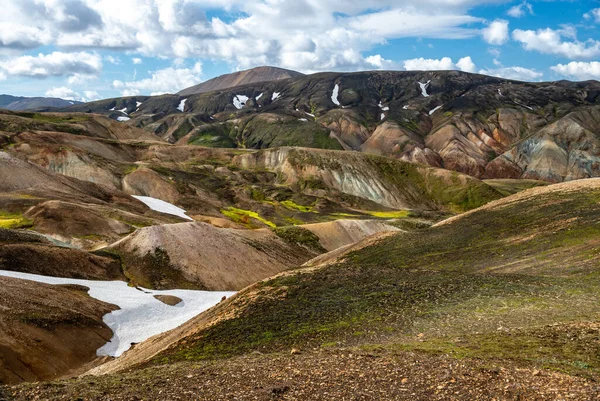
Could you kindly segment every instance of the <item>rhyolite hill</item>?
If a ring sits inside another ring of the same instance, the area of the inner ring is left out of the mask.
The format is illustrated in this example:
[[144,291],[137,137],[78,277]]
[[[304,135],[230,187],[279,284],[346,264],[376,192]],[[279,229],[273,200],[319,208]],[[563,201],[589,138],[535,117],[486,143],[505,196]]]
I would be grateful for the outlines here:
[[[65,110],[106,114],[113,118],[131,118],[127,123],[144,129],[172,143],[198,145],[211,147],[256,149],[285,146],[354,150],[457,171],[479,178],[526,178],[557,182],[600,175],[598,154],[600,125],[600,85],[597,81],[528,83],[454,71],[402,72],[380,71],[349,73],[321,73],[268,82],[254,83],[192,95],[140,96],[105,100],[71,107]],[[333,96],[337,85],[337,96]]]

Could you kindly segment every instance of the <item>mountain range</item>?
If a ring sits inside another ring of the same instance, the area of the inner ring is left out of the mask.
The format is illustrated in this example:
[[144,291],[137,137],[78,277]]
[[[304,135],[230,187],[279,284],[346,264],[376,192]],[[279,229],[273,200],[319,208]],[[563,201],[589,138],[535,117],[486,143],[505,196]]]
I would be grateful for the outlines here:
[[219,89],[199,94],[109,99],[70,107],[62,111],[93,112],[124,120],[171,143],[227,148],[258,149],[282,146],[299,146],[329,149],[341,149],[381,155],[461,172],[479,178],[512,178],[539,179],[552,182],[599,176],[600,167],[597,151],[598,145],[600,85],[597,81],[526,83],[454,71],[386,72],[322,73]]
[[68,107],[73,105],[82,104],[82,102],[61,99],[57,98],[35,97],[22,97],[7,95],[0,95],[0,109],[4,109],[8,110],[17,111],[42,108],[61,108]]

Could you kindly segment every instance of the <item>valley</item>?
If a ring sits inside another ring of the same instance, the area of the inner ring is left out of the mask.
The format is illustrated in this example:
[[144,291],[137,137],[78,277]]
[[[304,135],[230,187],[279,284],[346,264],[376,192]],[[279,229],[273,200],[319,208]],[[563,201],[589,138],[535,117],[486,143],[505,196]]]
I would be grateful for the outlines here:
[[0,110],[0,387],[1,400],[263,399],[456,399],[589,400],[600,396],[600,324],[600,170],[599,166],[600,86],[597,81],[526,83],[454,71],[325,73],[305,75],[288,70],[263,67],[219,77],[174,95],[132,96],[46,109]]

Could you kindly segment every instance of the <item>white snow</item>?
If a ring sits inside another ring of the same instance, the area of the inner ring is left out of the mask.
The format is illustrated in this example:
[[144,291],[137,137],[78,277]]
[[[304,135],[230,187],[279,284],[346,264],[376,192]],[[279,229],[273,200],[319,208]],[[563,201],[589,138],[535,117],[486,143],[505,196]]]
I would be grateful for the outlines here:
[[514,103],[521,106],[533,111],[535,110],[532,107],[525,105],[513,100]]
[[402,109],[407,110],[409,107],[409,105],[406,105],[402,107],[404,108]]
[[261,93],[254,99],[258,101],[263,95],[263,93]]
[[74,102],[70,101],[68,102],[72,105],[74,105]]
[[243,95],[235,95],[233,99],[233,105],[238,109],[242,109],[246,104],[246,103],[249,99],[247,96]]
[[389,107],[388,106],[384,106],[382,102],[380,101],[378,106],[379,106],[381,110],[385,111],[389,111]]
[[427,92],[427,88],[429,85],[431,81],[430,79],[427,83],[423,83],[419,82],[418,83],[421,89],[422,94],[424,97],[428,97],[430,96]]
[[272,96],[272,101],[274,101],[278,98],[280,97],[281,93],[279,92],[274,92]]
[[338,98],[339,92],[339,86],[340,85],[336,84],[333,90],[331,98],[332,102],[338,106],[340,106],[340,103]]
[[115,108],[117,107],[112,107],[114,108],[109,109],[109,111],[115,111]]
[[151,209],[162,213],[169,214],[181,217],[181,218],[193,221],[193,219],[186,215],[186,211],[172,204],[159,199],[145,196],[139,196],[133,195],[133,197],[139,200],[145,204]]
[[185,106],[187,99],[183,99],[180,103],[178,107],[177,108],[180,112],[184,112]]
[[305,112],[305,114],[313,118],[315,118],[315,115],[307,112]]
[[144,103],[140,102],[136,102],[136,112],[139,111],[139,107]]
[[121,116],[119,117],[117,117],[117,121],[122,122],[129,121],[130,119],[129,117]]
[[[120,309],[107,314],[102,318],[104,322],[113,332],[113,336],[109,342],[97,350],[97,355],[118,357],[130,348],[133,343],[139,343],[153,336],[178,327],[200,313],[219,303],[223,296],[230,297],[234,292],[219,292],[180,290],[167,290],[161,291],[130,287],[125,281],[99,281],[51,277],[24,273],[0,270],[0,275],[55,285],[74,284],[89,287],[89,296],[104,302],[117,305]],[[171,295],[179,298],[183,301],[175,306],[170,306],[154,298],[154,295]]]
[[434,113],[438,110],[440,109],[444,106],[437,106],[437,107],[429,111],[429,115],[435,114]]
[[500,96],[504,96],[503,95],[501,91],[501,89],[498,89],[498,93]]
[[381,113],[380,119],[383,120],[385,119],[385,114],[383,113]]
[[299,121],[305,122],[309,121],[305,118],[300,118]]
[[117,110],[120,112],[126,115],[128,115],[127,111],[127,107],[124,108],[120,110]]

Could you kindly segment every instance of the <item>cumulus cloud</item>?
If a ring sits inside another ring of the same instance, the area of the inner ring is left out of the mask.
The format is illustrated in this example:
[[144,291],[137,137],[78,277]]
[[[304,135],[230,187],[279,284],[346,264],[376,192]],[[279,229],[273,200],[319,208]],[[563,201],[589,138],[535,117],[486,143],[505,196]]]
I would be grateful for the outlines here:
[[407,60],[404,61],[403,65],[405,70],[424,70],[422,71],[431,70],[459,70],[467,72],[476,72],[476,66],[470,57],[461,58],[457,63],[454,63],[452,59],[448,57],[444,57],[440,59],[431,59],[419,58]]
[[9,60],[0,64],[0,68],[8,75],[38,78],[81,75],[79,76],[94,76],[100,73],[102,68],[102,62],[101,57],[93,53],[82,52],[72,53],[55,52],[48,54],[41,53],[36,56],[23,56]]
[[522,81],[531,82],[535,81],[539,81],[543,78],[543,73],[535,70],[522,67],[518,66],[512,67],[504,67],[493,69],[483,69],[478,72],[481,74],[488,75],[502,78]]
[[591,10],[587,13],[583,15],[586,20],[591,20],[597,23],[600,23],[600,8],[596,8]]
[[[576,40],[576,33],[573,28],[560,30],[555,30],[547,28],[535,31],[531,30],[523,30],[517,29],[513,31],[513,38],[522,43],[523,48],[529,51],[537,51],[541,53],[563,56],[572,59],[587,59],[596,57],[600,55],[600,41],[590,39],[584,42]],[[573,40],[564,40],[564,38],[569,38]]]
[[527,2],[524,2],[520,4],[512,7],[508,10],[507,14],[512,17],[516,18],[520,18],[528,14],[534,15],[533,14],[533,9],[532,5]]
[[141,62],[143,62],[141,58],[132,58],[132,63],[138,65],[143,63]]
[[47,93],[44,94],[48,97],[57,98],[61,98],[67,100],[76,100],[80,97],[79,93],[78,93],[71,89],[66,87],[55,87],[45,92]]
[[509,38],[509,22],[505,20],[498,19],[489,24],[487,27],[482,30],[482,34],[485,41],[490,44],[495,45],[501,45],[507,42]]
[[[270,64],[307,71],[336,70],[354,70],[364,68],[390,68],[385,61],[364,57],[377,45],[384,44],[387,40],[404,37],[435,38],[465,38],[478,35],[474,25],[482,20],[469,14],[469,9],[477,5],[496,2],[497,0],[368,0],[361,1],[333,0],[325,2],[310,0],[247,1],[243,0],[129,0],[125,2],[114,0],[0,0],[4,10],[0,17],[0,46],[22,49],[30,49],[46,45],[56,45],[62,49],[121,50],[149,57],[174,58],[206,58],[225,61],[240,68],[264,64]],[[208,18],[203,9],[226,9],[235,18],[225,21],[216,17]]]
[[567,64],[560,64],[551,67],[551,70],[567,78],[580,81],[593,79],[600,80],[600,62],[596,61],[588,62],[576,62],[574,61]]
[[150,78],[139,80],[135,80],[126,82],[118,80],[113,81],[113,88],[120,90],[123,96],[133,96],[142,94],[158,95],[168,93],[173,93],[199,83],[201,79],[202,69],[201,63],[197,62],[192,68],[175,68],[171,67],[151,72],[150,73]]

